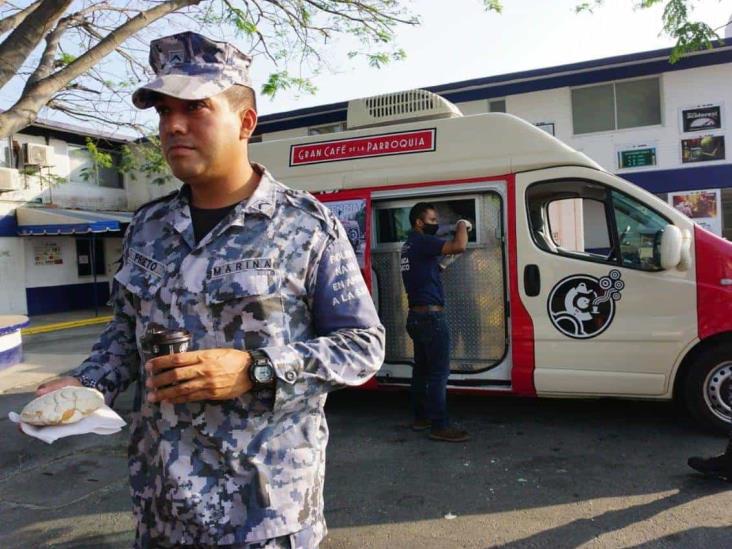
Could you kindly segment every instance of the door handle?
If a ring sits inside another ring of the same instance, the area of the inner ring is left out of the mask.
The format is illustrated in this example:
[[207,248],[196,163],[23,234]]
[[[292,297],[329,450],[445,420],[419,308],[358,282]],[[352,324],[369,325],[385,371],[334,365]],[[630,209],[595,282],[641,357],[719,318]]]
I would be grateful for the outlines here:
[[525,266],[524,273],[524,282],[525,292],[528,296],[533,297],[539,295],[540,291],[541,291],[540,274],[538,266],[534,264],[529,264]]

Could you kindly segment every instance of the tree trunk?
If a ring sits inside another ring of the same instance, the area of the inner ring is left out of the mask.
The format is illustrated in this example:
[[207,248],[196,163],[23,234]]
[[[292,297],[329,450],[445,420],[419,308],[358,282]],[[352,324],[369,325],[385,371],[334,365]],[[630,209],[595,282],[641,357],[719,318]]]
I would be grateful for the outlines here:
[[15,75],[30,54],[50,30],[72,2],[72,0],[45,0],[20,23],[6,38],[0,46],[0,89]]
[[84,54],[65,67],[54,74],[37,82],[28,88],[17,102],[5,112],[0,113],[0,139],[11,135],[21,130],[33,122],[37,116],[39,110],[44,107],[55,94],[74,79],[81,75],[100,62],[128,38],[168,14],[188,6],[199,4],[203,0],[170,0],[139,14],[108,34],[105,38]]

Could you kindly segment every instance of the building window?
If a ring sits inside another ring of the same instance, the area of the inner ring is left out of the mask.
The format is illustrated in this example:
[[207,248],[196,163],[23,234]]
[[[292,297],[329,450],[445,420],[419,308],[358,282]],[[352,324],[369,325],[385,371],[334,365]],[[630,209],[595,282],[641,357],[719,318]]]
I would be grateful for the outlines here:
[[[92,276],[92,262],[95,267],[95,271],[97,275],[106,275],[106,266],[104,248],[104,238],[90,238],[77,238],[76,242],[77,264],[78,276]],[[93,251],[92,255],[92,242],[94,242]]]
[[581,134],[662,124],[661,122],[660,78],[650,78],[646,79],[626,81],[574,89],[571,93],[574,134]]
[[119,153],[107,150],[103,151],[111,155],[113,163],[112,167],[104,167],[94,163],[90,154],[86,147],[69,145],[68,150],[70,168],[69,177],[69,181],[76,183],[85,183],[110,188],[123,189],[123,184],[122,175],[119,171],[118,167],[120,158]]
[[488,106],[488,112],[498,112],[503,113],[507,112],[506,109],[506,102],[504,98],[499,100],[490,100]]
[[308,128],[308,136],[319,135],[330,134],[345,131],[346,129],[346,122],[339,122],[337,123],[324,125],[312,127]]
[[12,152],[11,140],[6,138],[1,140],[0,141],[0,166],[14,169],[15,165]]

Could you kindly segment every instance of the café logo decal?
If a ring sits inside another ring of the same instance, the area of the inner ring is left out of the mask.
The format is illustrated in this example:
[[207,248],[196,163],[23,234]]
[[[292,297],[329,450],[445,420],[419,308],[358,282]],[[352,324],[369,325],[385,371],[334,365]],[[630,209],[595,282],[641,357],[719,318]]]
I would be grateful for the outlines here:
[[429,152],[436,150],[436,128],[429,129],[376,135],[365,137],[333,140],[315,143],[296,145],[290,147],[290,166],[296,166],[374,157]]
[[620,270],[612,269],[607,276],[598,278],[585,274],[573,275],[563,279],[556,284],[550,293],[547,304],[549,317],[554,327],[563,334],[573,339],[589,339],[597,336],[606,330],[611,324],[615,314],[616,304],[621,298],[621,293],[625,286]]

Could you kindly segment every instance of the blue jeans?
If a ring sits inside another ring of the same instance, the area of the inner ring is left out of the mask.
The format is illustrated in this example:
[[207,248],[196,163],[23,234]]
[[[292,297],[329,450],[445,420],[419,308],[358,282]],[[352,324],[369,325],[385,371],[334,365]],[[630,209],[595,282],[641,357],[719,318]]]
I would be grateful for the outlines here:
[[435,312],[417,313],[409,310],[406,329],[414,344],[415,357],[411,385],[411,401],[415,420],[431,419],[433,430],[446,428],[449,424],[446,402],[446,388],[450,370],[450,342],[449,329],[443,312]]

